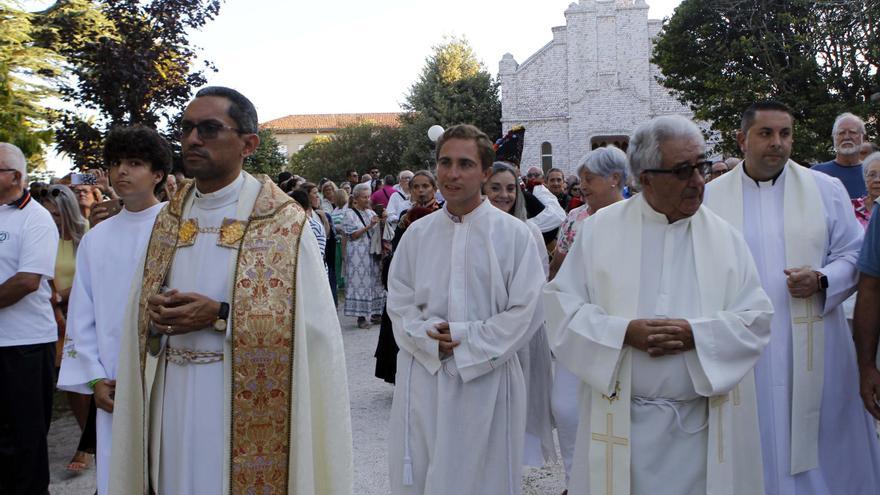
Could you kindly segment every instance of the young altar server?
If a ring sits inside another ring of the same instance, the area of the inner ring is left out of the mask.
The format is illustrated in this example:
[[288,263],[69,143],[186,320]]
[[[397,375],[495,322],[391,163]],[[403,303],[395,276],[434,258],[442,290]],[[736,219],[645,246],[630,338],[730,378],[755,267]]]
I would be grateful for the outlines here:
[[526,386],[517,351],[527,345],[537,327],[531,322],[544,280],[542,266],[532,234],[524,222],[498,209],[481,197],[481,187],[490,175],[494,156],[491,142],[484,133],[469,124],[448,128],[437,143],[437,177],[446,206],[411,225],[397,248],[389,274],[387,307],[399,348],[396,383],[391,414],[389,445],[390,488],[393,495],[489,494],[514,495],[521,493],[521,471],[526,421]]
[[97,225],[84,236],[78,248],[76,259],[77,268],[69,303],[67,334],[69,342],[65,349],[58,381],[58,388],[79,393],[95,395],[97,448],[96,454],[98,494],[108,494],[108,473],[110,458],[112,416],[119,341],[126,307],[126,299],[134,278],[143,275],[137,266],[137,260],[146,247],[155,219],[163,204],[156,197],[171,170],[172,154],[170,146],[155,130],[141,126],[114,128],[105,139],[104,160],[113,187],[124,206],[118,213]]

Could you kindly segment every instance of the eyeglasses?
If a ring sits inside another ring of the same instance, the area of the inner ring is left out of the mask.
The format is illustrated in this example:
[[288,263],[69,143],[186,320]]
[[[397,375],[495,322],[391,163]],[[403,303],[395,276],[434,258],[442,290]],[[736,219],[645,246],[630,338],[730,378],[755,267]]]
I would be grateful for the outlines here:
[[879,178],[880,178],[880,172],[872,171],[865,174],[865,178],[869,180],[873,180]]
[[708,175],[711,171],[712,162],[707,160],[698,162],[696,165],[685,165],[670,169],[649,169],[642,171],[648,173],[672,174],[679,180],[685,181],[690,179],[695,171],[702,176]]
[[719,170],[713,170],[712,169],[711,174],[714,178],[716,176],[720,176],[728,172],[730,170],[726,169],[723,169]]
[[0,168],[0,172],[18,172],[18,170],[17,169],[5,168]]
[[194,129],[197,130],[199,138],[204,139],[212,139],[216,138],[221,130],[227,130],[235,132],[239,134],[245,134],[246,132],[236,128],[231,127],[215,121],[204,121],[197,123],[195,123],[185,120],[180,122],[180,127],[181,137],[184,138],[188,136]]
[[527,173],[526,177],[529,178],[537,178],[542,176],[542,174],[540,173],[535,172],[531,173]]

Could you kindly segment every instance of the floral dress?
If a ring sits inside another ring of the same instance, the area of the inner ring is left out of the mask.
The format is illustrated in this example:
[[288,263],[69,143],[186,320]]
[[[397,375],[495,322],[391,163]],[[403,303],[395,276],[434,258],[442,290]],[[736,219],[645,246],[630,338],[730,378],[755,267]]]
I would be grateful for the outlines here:
[[559,230],[556,251],[559,253],[565,254],[571,246],[579,229],[579,223],[590,216],[591,212],[586,204],[571,210]]

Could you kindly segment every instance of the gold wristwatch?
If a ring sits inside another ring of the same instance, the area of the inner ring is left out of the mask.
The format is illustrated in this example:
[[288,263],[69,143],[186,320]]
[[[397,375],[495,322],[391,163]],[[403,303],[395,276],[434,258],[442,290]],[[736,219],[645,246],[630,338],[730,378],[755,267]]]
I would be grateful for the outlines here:
[[213,323],[213,329],[218,332],[225,332],[227,328],[227,321],[229,317],[230,309],[229,304],[225,302],[221,302],[217,317]]

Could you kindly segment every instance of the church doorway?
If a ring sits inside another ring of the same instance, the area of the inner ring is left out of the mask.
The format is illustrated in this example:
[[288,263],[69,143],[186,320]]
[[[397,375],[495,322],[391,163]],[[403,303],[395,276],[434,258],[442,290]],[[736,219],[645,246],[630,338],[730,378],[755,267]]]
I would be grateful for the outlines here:
[[591,150],[594,150],[600,147],[611,145],[615,146],[625,152],[626,152],[628,147],[629,137],[621,135],[610,135],[608,136],[596,136],[591,139]]

